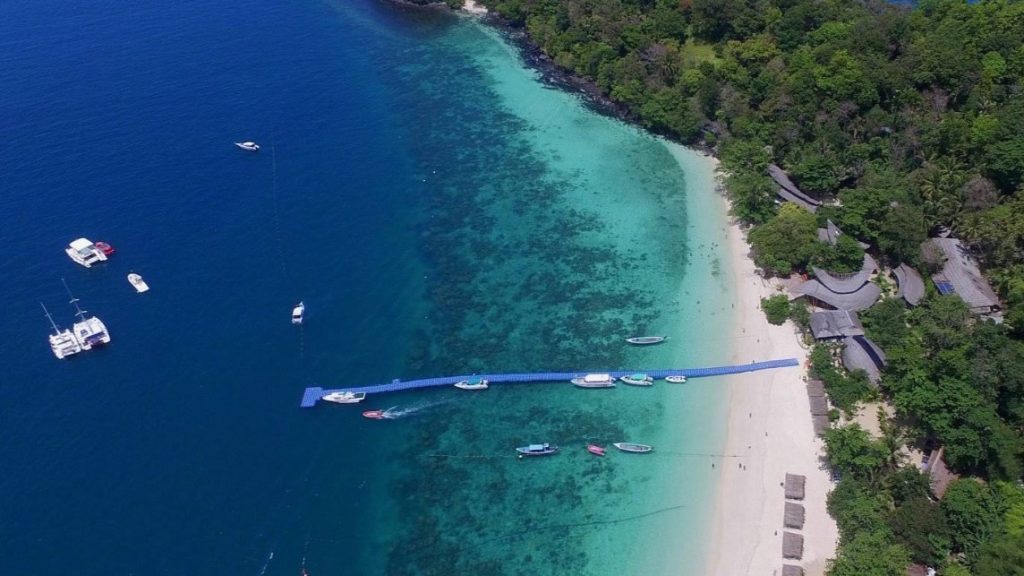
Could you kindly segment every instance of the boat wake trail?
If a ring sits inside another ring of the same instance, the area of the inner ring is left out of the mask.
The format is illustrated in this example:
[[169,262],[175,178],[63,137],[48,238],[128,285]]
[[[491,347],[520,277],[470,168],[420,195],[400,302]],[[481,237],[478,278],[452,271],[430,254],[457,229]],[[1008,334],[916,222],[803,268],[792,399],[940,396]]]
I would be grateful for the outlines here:
[[272,550],[262,567],[258,575],[259,576],[264,576],[270,563],[274,557],[274,553]]
[[453,400],[440,400],[436,401],[424,401],[404,407],[393,406],[384,411],[382,415],[384,419],[397,419],[414,415],[428,409],[450,403]]

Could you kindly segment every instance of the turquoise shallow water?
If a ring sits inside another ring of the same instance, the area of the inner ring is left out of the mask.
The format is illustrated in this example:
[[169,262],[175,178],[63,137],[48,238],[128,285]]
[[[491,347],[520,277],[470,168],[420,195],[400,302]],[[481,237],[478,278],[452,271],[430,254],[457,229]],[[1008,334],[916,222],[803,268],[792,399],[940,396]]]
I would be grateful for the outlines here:
[[[727,359],[730,290],[720,282],[723,211],[703,160],[589,110],[573,96],[542,86],[498,34],[465,19],[397,10],[374,1],[279,3],[245,0],[226,6],[148,2],[83,4],[10,2],[0,5],[0,72],[6,80],[0,104],[0,235],[9,251],[0,289],[10,309],[0,320],[6,374],[0,386],[0,573],[294,574],[304,559],[311,574],[610,574],[699,572],[710,496],[709,456],[722,442],[715,382],[582,392],[564,383],[495,387],[481,394],[437,390],[370,399],[367,408],[395,405],[414,411],[405,419],[372,423],[346,407],[296,408],[303,386],[334,387],[459,372],[602,369],[712,365]],[[62,323],[70,319],[60,278],[112,329],[112,346],[62,363],[49,355],[38,300],[44,300]],[[111,262],[92,271],[73,266],[60,249],[79,234],[110,241],[120,250]],[[645,457],[587,455],[584,443],[648,441],[657,451]],[[512,457],[514,446],[545,440],[565,446],[556,458],[521,462]],[[623,345],[627,335],[670,334],[669,344],[640,350]],[[289,308],[300,298],[306,302],[308,323],[301,330],[288,325]],[[132,269],[144,274],[153,292],[136,296],[123,278]],[[264,144],[262,154],[244,155],[230,144],[248,137]]]

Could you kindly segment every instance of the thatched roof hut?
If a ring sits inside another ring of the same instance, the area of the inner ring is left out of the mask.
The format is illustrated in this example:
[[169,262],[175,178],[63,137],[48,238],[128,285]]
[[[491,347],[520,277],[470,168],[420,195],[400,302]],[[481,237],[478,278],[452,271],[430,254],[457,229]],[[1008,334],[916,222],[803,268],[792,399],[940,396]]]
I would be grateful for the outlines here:
[[[839,238],[843,233],[830,219],[827,219],[825,228],[819,228],[817,231],[819,241],[834,245],[837,243]],[[868,244],[858,241],[856,242],[861,248],[865,250],[870,247]]]
[[865,336],[852,336],[844,339],[844,348],[842,354],[843,365],[849,370],[861,369],[867,373],[870,382],[877,385],[881,378],[881,371],[886,364],[886,358],[884,353],[878,346]]
[[897,281],[897,297],[903,297],[908,304],[912,306],[917,306],[924,297],[925,293],[924,282],[918,271],[904,263],[893,270],[893,274]]
[[929,453],[927,462],[925,469],[929,475],[931,488],[936,497],[941,499],[949,485],[953,481],[960,477],[950,470],[946,465],[944,458],[944,446]]
[[981,273],[974,259],[957,238],[934,238],[928,241],[933,247],[941,251],[946,260],[941,272],[932,277],[940,293],[945,294],[955,294],[965,302],[972,312],[983,314],[1000,310],[999,299]]
[[825,397],[824,383],[820,380],[812,379],[813,380],[808,380],[806,385],[807,393],[809,397]]
[[801,559],[803,551],[803,536],[796,533],[786,531],[783,535],[783,558],[788,559]]
[[791,180],[785,172],[778,165],[772,164],[768,168],[768,174],[775,182],[779,187],[777,194],[784,200],[792,202],[813,213],[817,210],[821,202],[809,196],[800,190]]
[[864,329],[856,313],[848,310],[830,310],[811,313],[809,318],[810,328],[815,339],[820,341],[829,340],[837,340],[849,336],[864,335]]
[[802,475],[796,475],[787,473],[785,476],[785,497],[788,499],[799,500],[803,500],[805,496],[805,489],[806,477]]
[[805,510],[802,504],[790,502],[785,502],[784,521],[784,526],[787,528],[802,529],[805,521]]
[[782,576],[804,576],[804,572],[802,566],[792,565],[784,565],[782,569]]

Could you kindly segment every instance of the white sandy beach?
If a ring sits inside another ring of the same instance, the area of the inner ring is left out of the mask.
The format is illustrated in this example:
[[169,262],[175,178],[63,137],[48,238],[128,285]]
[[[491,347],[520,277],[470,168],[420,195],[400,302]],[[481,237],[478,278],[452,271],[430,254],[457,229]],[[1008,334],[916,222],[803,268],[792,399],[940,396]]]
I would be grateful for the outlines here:
[[806,521],[801,533],[804,538],[803,560],[785,562],[803,566],[807,576],[823,576],[827,559],[834,555],[838,535],[836,525],[826,511],[826,496],[832,485],[820,459],[823,454],[823,442],[814,436],[805,385],[807,350],[802,346],[791,322],[778,326],[770,325],[759,307],[760,299],[775,293],[774,286],[756,274],[743,231],[734,222],[728,231],[736,295],[736,335],[732,363],[796,357],[802,362],[798,367],[727,377],[729,410],[726,454],[738,454],[742,457],[723,459],[720,483],[717,490],[714,523],[708,558],[708,574],[727,576],[781,574],[783,521],[785,497],[782,484],[786,473],[806,475]]

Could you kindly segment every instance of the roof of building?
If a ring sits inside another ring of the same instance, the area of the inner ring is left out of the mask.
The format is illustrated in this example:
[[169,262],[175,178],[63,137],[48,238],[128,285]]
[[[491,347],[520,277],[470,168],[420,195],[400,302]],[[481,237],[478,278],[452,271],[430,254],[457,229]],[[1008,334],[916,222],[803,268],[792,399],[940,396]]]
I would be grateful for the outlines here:
[[881,290],[877,285],[870,282],[864,283],[861,288],[852,293],[840,294],[830,290],[816,278],[803,283],[790,290],[798,296],[807,296],[818,300],[838,309],[858,311],[867,309],[875,303],[881,294]]
[[[827,219],[825,228],[819,228],[817,231],[819,240],[830,244],[835,245],[839,237],[844,233],[829,219]],[[869,248],[869,245],[863,242],[857,241],[858,245],[863,249]]]
[[999,299],[988,283],[984,279],[974,260],[959,240],[954,238],[933,238],[928,241],[941,250],[946,257],[946,261],[941,272],[933,276],[936,286],[942,294],[954,293],[958,296],[974,311],[986,312],[1000,307]]
[[792,565],[783,565],[782,572],[782,576],[804,576],[804,572],[802,566]]
[[944,460],[944,446],[929,453],[928,463],[926,469],[929,475],[931,488],[937,498],[941,499],[949,485],[953,481],[960,477],[948,469]]
[[823,436],[826,430],[828,430],[830,426],[830,421],[827,414],[812,414],[812,424],[814,432],[816,436]]
[[788,473],[785,476],[785,497],[788,499],[802,500],[804,498],[806,477],[801,475],[796,475]]
[[867,373],[870,382],[877,385],[881,376],[881,370],[886,364],[885,353],[875,344],[864,336],[851,336],[844,339],[844,346],[842,357],[844,366],[849,370],[861,369]]
[[821,397],[825,396],[824,383],[820,380],[812,380],[807,381],[806,387],[807,389],[807,393],[809,397]]
[[864,334],[864,329],[855,312],[847,310],[831,310],[811,313],[809,320],[811,331],[817,340],[840,338]]
[[923,280],[919,273],[913,268],[903,263],[893,270],[893,274],[896,278],[898,286],[897,296],[902,297],[912,306],[918,305],[925,295],[925,288]]
[[807,195],[798,188],[778,165],[772,164],[768,166],[768,174],[779,186],[778,195],[787,200],[795,203],[813,213],[821,204],[821,202]]
[[810,411],[812,415],[828,415],[828,404],[826,398],[822,396],[812,396],[814,397],[809,397]]
[[805,521],[805,510],[803,505],[791,502],[786,502],[784,512],[784,527],[789,528],[802,529]]
[[783,557],[787,559],[801,559],[803,551],[803,536],[795,533],[786,531],[783,536]]

